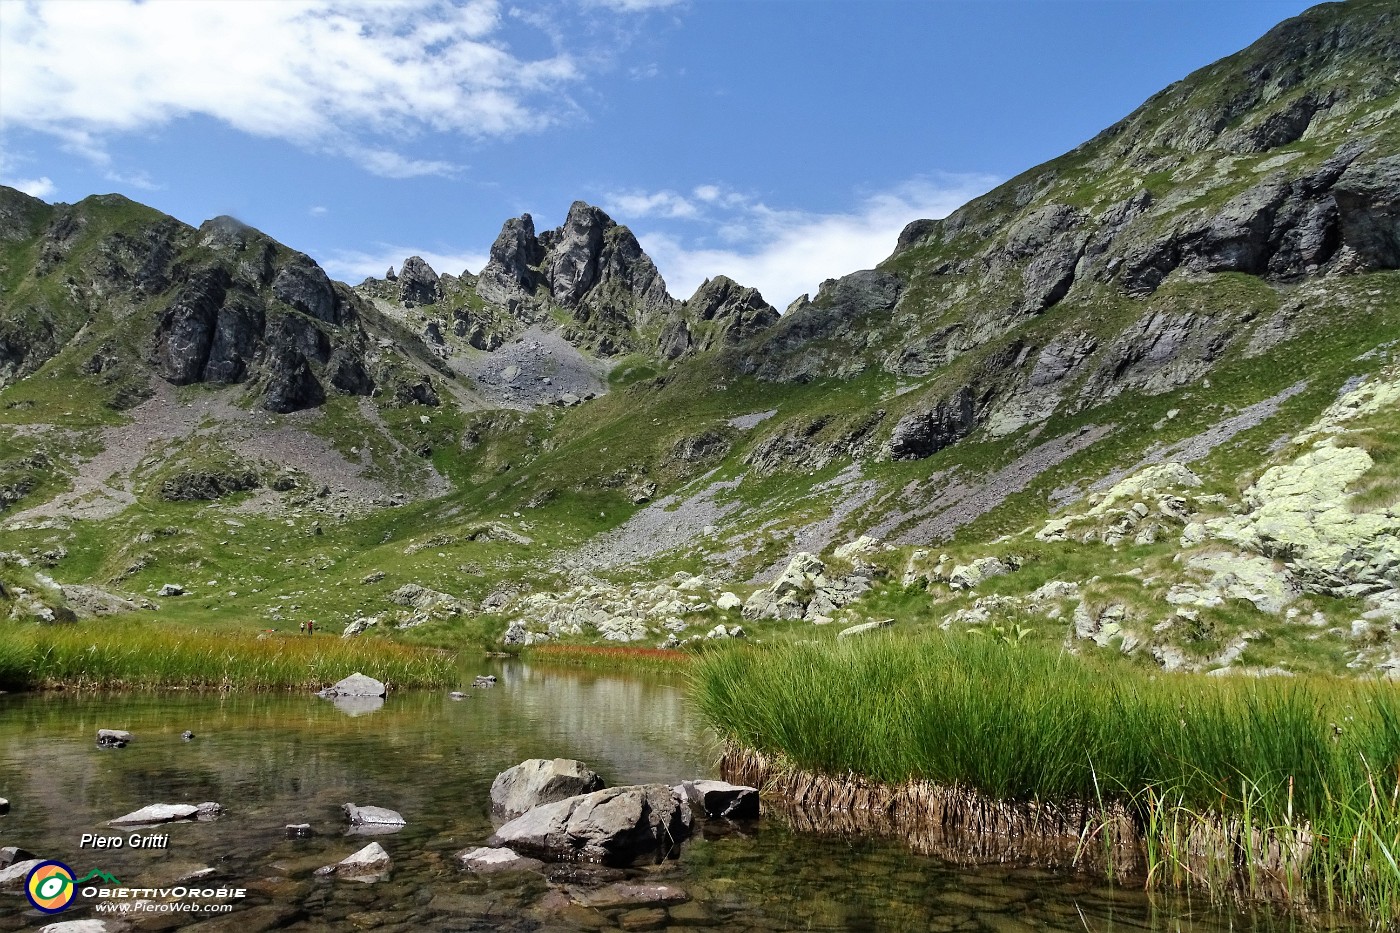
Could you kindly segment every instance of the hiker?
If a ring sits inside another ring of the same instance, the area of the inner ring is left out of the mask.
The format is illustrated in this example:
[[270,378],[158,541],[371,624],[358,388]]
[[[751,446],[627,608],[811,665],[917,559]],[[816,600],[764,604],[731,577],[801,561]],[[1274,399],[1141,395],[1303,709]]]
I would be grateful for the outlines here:
[[303,620],[303,622],[299,623],[299,629],[300,633],[305,634],[306,630],[306,624]]
[[309,636],[314,634],[314,621],[308,621],[306,624],[306,632]]

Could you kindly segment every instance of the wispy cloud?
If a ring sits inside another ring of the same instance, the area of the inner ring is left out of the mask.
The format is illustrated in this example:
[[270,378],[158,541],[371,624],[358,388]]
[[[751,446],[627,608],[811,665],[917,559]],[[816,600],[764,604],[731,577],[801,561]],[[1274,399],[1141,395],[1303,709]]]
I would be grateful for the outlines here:
[[602,202],[618,221],[633,226],[644,249],[652,256],[674,296],[687,297],[707,278],[722,274],[758,289],[779,310],[803,293],[814,293],[822,280],[873,266],[889,256],[903,227],[913,219],[942,217],[1001,181],[990,175],[941,175],[916,177],[890,189],[860,196],[849,211],[824,213],[776,209],[755,198],[714,183],[695,186],[687,196],[672,190],[653,192],[628,191],[609,194]]
[[[64,2],[0,2],[0,85],[6,89],[0,123],[49,133],[100,165],[106,163],[106,138],[196,115],[211,117],[243,132],[349,157],[371,172],[394,177],[452,173],[455,165],[405,154],[400,150],[425,133],[444,132],[475,139],[509,136],[545,127],[572,107],[562,89],[584,77],[578,63],[566,50],[535,58],[514,56],[503,38],[497,0],[375,2],[371,0],[282,0],[275,2],[152,0],[64,0]],[[611,7],[630,10],[644,0],[620,0]]]
[[36,198],[49,199],[57,192],[57,186],[47,175],[34,179],[8,179],[0,180],[0,184],[14,188]]
[[489,253],[463,252],[445,252],[392,244],[377,244],[371,251],[335,250],[323,255],[314,256],[331,277],[352,284],[357,284],[368,277],[383,277],[389,268],[400,269],[404,260],[415,255],[422,258],[439,274],[461,275],[465,271],[479,273],[489,259]]

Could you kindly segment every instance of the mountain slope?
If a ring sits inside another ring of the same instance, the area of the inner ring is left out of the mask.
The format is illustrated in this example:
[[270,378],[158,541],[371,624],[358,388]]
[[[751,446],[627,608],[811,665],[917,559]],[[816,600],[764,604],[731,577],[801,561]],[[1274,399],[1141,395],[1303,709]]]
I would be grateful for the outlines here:
[[[250,276],[213,221],[197,232],[151,213],[76,246],[78,294],[42,256],[65,235],[55,217],[102,206],[53,207],[6,196],[3,324],[37,350],[8,353],[0,423],[14,452],[0,467],[12,506],[0,545],[52,563],[59,578],[152,592],[170,578],[220,580],[178,611],[179,618],[288,617],[282,607],[314,605],[324,624],[407,625],[406,636],[430,641],[562,638],[680,641],[739,622],[766,638],[835,619],[1027,629],[1080,650],[1120,650],[1141,664],[1212,669],[1396,670],[1390,635],[1400,623],[1394,370],[1400,327],[1400,49],[1394,4],[1359,0],[1312,8],[1241,52],[1189,76],[1076,150],[1025,173],[941,220],[911,223],[881,267],[834,279],[780,317],[753,291],[719,276],[677,302],[627,229],[580,201],[560,228],[537,234],[529,216],[507,221],[479,275],[440,275],[412,257],[391,277],[331,288],[331,311],[277,291],[281,275],[316,276],[282,246]],[[115,367],[134,401],[153,384],[173,406],[234,404],[327,445],[326,459],[287,470],[229,429],[187,434],[158,466],[144,448],[101,482],[131,498],[131,507],[80,518],[92,471],[131,418],[51,390],[97,384],[80,366],[112,335],[126,335]],[[281,347],[299,352],[326,403],[278,416]],[[231,452],[257,482],[196,500],[162,497],[166,484],[199,490],[212,462]],[[233,370],[215,320],[264,314]],[[331,363],[336,352],[363,365],[372,395],[338,392]],[[339,499],[335,469],[379,484]],[[288,338],[308,326],[327,338],[324,345]],[[112,253],[121,275],[97,275]]]

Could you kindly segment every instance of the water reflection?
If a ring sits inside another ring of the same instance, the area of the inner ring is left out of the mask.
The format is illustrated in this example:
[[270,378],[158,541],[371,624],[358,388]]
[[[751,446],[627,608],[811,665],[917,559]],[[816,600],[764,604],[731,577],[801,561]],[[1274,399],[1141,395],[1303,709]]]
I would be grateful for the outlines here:
[[[586,761],[612,785],[716,776],[718,749],[687,705],[678,684],[661,679],[539,669],[517,664],[493,668],[501,683],[454,701],[444,693],[393,694],[371,715],[351,716],[311,695],[0,696],[0,795],[12,801],[12,813],[0,818],[0,845],[19,845],[85,872],[100,867],[131,885],[161,885],[210,867],[215,881],[249,888],[240,912],[200,927],[205,930],[384,931],[670,929],[701,931],[1028,931],[1281,931],[1296,928],[1297,920],[1107,887],[1092,878],[1003,866],[959,867],[887,839],[800,831],[773,817],[748,826],[706,825],[675,863],[627,871],[627,878],[680,886],[691,899],[668,907],[579,905],[580,878],[528,874],[474,875],[459,870],[453,854],[490,836],[489,785],[498,772],[528,757],[571,757]],[[228,810],[217,822],[170,824],[168,850],[79,849],[82,833],[113,833],[105,821],[151,803],[218,801]],[[386,880],[368,885],[315,877],[315,869],[341,860],[371,840],[350,835],[340,806],[348,801],[398,810],[408,822],[399,833],[376,837],[394,861]],[[0,892],[0,930],[35,929],[52,920],[27,911],[21,894]],[[128,729],[136,737],[125,750],[97,750],[93,736],[102,727]],[[92,916],[90,906],[65,911],[61,920]],[[311,835],[288,835],[287,825],[310,823]]]

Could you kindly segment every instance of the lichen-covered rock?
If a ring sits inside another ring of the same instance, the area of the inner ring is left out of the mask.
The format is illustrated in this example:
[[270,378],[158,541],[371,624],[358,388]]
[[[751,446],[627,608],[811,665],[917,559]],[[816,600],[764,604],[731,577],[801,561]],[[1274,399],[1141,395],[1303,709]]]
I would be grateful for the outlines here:
[[1374,466],[1371,456],[1361,447],[1340,447],[1326,440],[1290,463],[1268,469],[1245,494],[1250,510],[1243,515],[1220,518],[1205,523],[1211,536],[1283,561],[1304,590],[1342,596],[1354,596],[1400,585],[1400,516],[1390,509],[1353,510],[1346,489]]
[[1221,605],[1230,600],[1246,600],[1262,612],[1280,614],[1299,595],[1288,576],[1269,559],[1257,555],[1243,554],[1208,554],[1192,557],[1188,564],[1189,569],[1210,574],[1203,584],[1181,583],[1173,586],[1166,597],[1168,603],[1180,606],[1212,607]]

